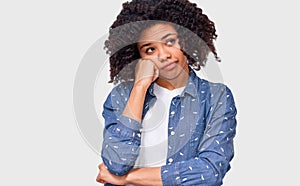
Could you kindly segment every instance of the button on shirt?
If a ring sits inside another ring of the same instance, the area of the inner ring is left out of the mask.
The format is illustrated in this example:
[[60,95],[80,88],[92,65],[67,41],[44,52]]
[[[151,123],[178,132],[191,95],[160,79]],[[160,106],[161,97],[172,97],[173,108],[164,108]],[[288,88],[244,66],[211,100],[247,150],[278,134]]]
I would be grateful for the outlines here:
[[[230,162],[234,154],[233,141],[236,131],[236,109],[232,93],[228,87],[220,83],[212,83],[199,78],[191,68],[189,79],[184,89],[180,95],[173,97],[169,109],[167,155],[165,164],[161,169],[161,176],[163,185],[181,185],[216,186],[222,184],[222,180],[226,173],[230,168]],[[110,172],[117,175],[123,175],[127,173],[133,168],[140,153],[141,137],[143,129],[143,125],[139,122],[122,115],[133,86],[133,82],[126,82],[117,86],[111,91],[104,104],[103,116],[105,120],[105,128],[101,156],[104,163]],[[154,83],[148,89],[144,103],[142,118],[143,121],[149,109],[155,105],[157,99],[153,91]]]

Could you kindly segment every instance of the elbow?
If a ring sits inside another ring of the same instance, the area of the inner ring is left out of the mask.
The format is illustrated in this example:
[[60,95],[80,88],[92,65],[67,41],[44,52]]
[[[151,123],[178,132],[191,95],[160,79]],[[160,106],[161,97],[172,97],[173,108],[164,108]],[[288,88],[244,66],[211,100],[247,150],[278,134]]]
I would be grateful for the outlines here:
[[132,166],[128,166],[120,165],[121,166],[117,166],[111,167],[113,166],[107,167],[107,168],[109,172],[115,175],[120,176],[126,175],[133,167]]
[[118,176],[122,176],[128,173],[133,167],[134,166],[130,165],[126,164],[127,163],[122,164],[119,162],[113,162],[102,157],[104,165],[105,165],[109,172],[113,174]]
[[228,160],[227,162],[224,158],[223,160],[215,161],[208,163],[209,168],[210,167],[206,173],[208,174],[204,175],[204,178],[206,177],[210,179],[202,179],[202,181],[200,179],[201,183],[203,180],[205,182],[207,182],[202,185],[209,186],[219,186],[223,184],[223,180],[226,174],[230,169],[230,165]]
[[219,186],[223,184],[223,180],[226,174],[230,169],[230,165],[229,163],[224,165],[221,168],[217,169],[217,173],[215,173],[214,177],[215,178],[211,181],[214,182],[213,186]]
[[219,177],[216,177],[215,181],[214,179],[214,184],[211,186],[221,186],[223,183],[223,178],[218,176]]
[[219,173],[215,173],[210,176],[208,177],[210,178],[204,181],[205,180],[199,180],[199,184],[197,185],[213,186],[220,186],[224,183],[223,182],[224,175],[223,175]]

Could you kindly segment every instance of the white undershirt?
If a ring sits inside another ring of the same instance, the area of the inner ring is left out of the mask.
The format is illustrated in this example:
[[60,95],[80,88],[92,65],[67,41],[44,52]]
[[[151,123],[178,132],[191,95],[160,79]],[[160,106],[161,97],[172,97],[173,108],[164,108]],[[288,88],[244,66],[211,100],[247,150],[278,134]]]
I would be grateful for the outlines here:
[[173,90],[169,90],[154,83],[153,91],[156,96],[157,100],[153,106],[149,109],[144,118],[142,122],[143,129],[142,130],[141,141],[140,152],[135,164],[135,167],[150,167],[166,165],[165,164],[167,156],[168,146],[168,124],[169,110],[172,99],[174,97],[181,94],[181,93],[185,87],[178,88]]

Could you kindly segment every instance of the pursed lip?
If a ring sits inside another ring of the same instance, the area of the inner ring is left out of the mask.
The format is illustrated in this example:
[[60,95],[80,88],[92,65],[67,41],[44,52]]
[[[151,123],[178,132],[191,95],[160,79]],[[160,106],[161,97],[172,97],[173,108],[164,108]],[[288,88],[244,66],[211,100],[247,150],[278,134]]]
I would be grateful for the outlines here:
[[176,63],[177,62],[169,62],[163,66],[162,69],[165,69],[172,65]]

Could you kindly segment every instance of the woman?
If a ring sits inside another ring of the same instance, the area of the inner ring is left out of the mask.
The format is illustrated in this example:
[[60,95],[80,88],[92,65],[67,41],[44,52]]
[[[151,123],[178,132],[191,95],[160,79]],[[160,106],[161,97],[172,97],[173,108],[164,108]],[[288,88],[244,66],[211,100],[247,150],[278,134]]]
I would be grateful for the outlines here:
[[140,0],[135,0],[123,4],[123,8],[116,20],[111,27],[109,38],[105,43],[107,51],[110,55],[111,77],[111,82],[119,83],[110,93],[104,105],[103,116],[105,120],[105,127],[102,154],[103,163],[99,165],[100,172],[97,177],[97,182],[116,185],[204,185],[221,185],[226,172],[230,169],[230,162],[234,155],[233,146],[236,124],[236,110],[232,94],[228,87],[219,83],[212,83],[199,78],[194,71],[204,66],[210,51],[218,58],[213,41],[217,37],[214,25],[196,4],[191,3],[187,0],[156,0],[152,1]]

